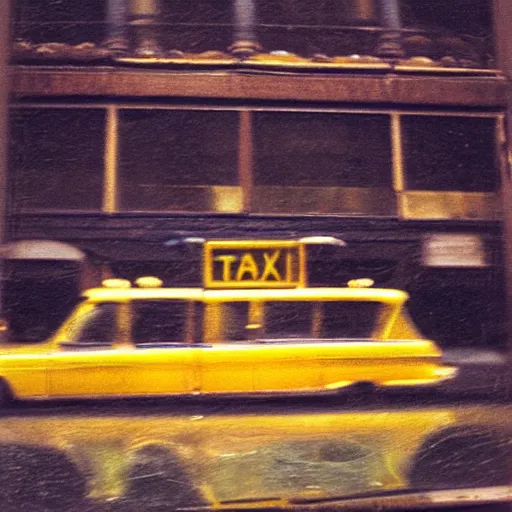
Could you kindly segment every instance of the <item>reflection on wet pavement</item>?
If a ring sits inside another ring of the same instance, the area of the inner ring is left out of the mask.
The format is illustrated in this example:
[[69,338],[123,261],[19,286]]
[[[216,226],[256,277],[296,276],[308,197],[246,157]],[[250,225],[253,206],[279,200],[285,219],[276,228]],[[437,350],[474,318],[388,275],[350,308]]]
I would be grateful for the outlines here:
[[185,402],[179,404],[151,403],[102,404],[91,407],[71,406],[10,409],[0,420],[0,506],[2,510],[167,510],[200,505],[231,509],[250,504],[253,508],[262,503],[284,506],[324,499],[400,491],[505,486],[510,483],[510,465],[512,457],[512,409],[505,404],[438,404],[410,406],[374,405],[346,408],[336,405],[273,401],[261,404],[237,402]]

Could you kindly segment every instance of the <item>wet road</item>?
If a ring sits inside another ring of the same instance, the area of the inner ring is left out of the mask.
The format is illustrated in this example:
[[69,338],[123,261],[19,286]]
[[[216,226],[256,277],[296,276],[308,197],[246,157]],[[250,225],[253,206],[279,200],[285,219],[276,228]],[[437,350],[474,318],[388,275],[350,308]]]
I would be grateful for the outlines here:
[[512,406],[489,395],[459,394],[400,395],[378,393],[367,396],[354,394],[334,398],[212,399],[198,398],[118,400],[87,402],[21,403],[4,410],[0,420],[0,505],[3,510],[21,510],[36,503],[35,510],[124,510],[172,510],[183,506],[215,504],[218,508],[231,508],[270,499],[291,505],[329,497],[429,489],[462,488],[508,484],[512,455]]

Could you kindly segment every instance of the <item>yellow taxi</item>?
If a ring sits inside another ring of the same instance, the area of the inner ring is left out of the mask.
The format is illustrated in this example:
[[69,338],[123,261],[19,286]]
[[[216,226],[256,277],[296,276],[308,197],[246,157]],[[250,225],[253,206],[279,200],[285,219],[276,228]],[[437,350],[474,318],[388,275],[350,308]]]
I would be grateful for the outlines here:
[[357,279],[340,288],[315,288],[306,286],[304,270],[305,249],[303,244],[295,242],[206,242],[204,266],[205,284],[202,288],[163,288],[159,279],[152,277],[141,278],[133,284],[123,279],[106,280],[103,287],[85,291],[83,300],[50,340],[33,346],[1,346],[0,374],[4,399],[93,398],[201,394],[270,394],[335,392],[360,383],[389,388],[436,385],[455,376],[457,369],[441,364],[442,353],[433,341],[422,338],[406,312],[407,293],[399,290],[371,288],[369,279]]

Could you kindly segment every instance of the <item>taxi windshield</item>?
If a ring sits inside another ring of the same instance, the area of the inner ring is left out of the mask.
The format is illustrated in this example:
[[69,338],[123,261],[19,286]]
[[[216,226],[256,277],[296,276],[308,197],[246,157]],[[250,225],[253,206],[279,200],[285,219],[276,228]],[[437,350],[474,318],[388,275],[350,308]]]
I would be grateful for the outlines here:
[[251,327],[256,328],[258,338],[274,339],[291,338],[318,339],[362,339],[372,337],[376,329],[384,304],[372,301],[311,301],[284,300],[261,303],[239,302],[223,302],[225,334],[227,339],[244,340],[251,336]]

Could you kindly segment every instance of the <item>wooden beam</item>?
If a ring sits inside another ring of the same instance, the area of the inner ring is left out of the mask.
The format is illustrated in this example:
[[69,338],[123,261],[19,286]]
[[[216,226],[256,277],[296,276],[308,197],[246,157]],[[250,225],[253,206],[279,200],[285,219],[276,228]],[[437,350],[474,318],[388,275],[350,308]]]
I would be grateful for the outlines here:
[[24,66],[13,67],[12,90],[17,99],[49,96],[58,98],[79,96],[121,98],[199,98],[212,99],[311,102],[361,103],[397,105],[406,104],[487,108],[506,106],[506,82],[502,76],[405,76],[393,73],[378,75],[363,75],[347,74],[343,75],[283,74],[277,78],[275,74],[238,74],[227,71],[194,72],[108,68],[76,68],[72,70],[39,68]]

